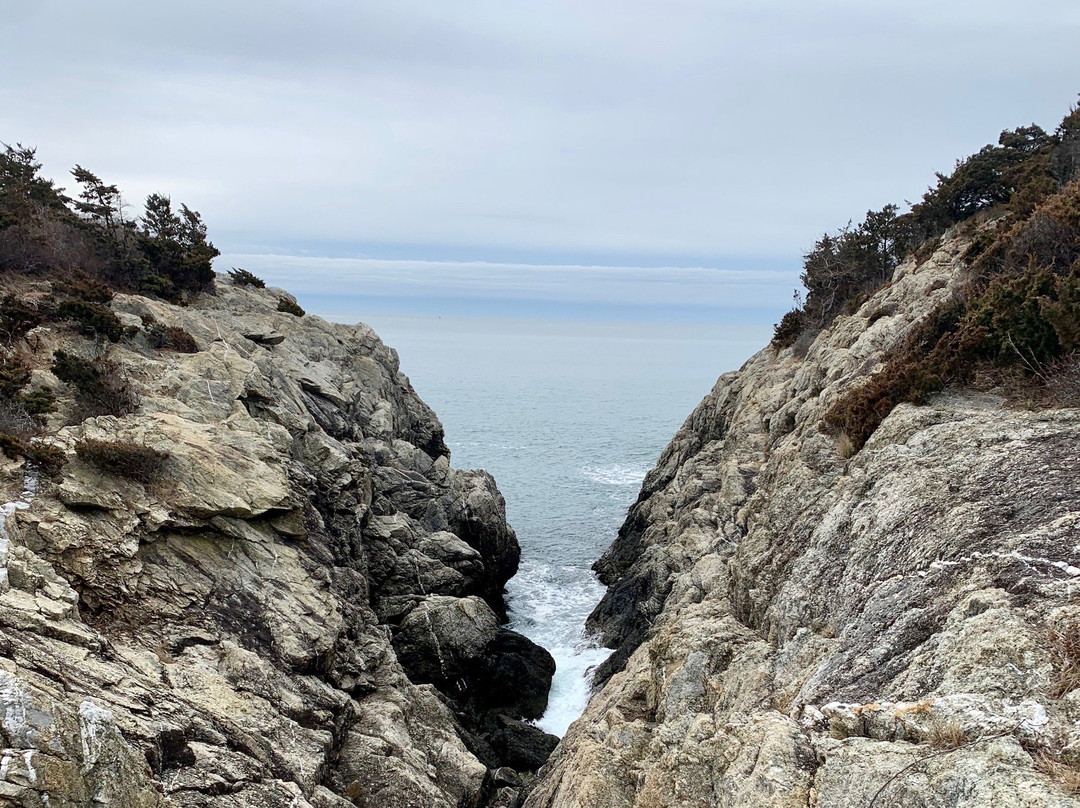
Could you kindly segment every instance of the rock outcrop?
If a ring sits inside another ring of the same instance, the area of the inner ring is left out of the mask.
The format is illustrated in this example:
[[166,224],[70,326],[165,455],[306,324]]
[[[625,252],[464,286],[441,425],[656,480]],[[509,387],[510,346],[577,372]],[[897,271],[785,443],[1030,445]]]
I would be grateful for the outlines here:
[[840,395],[865,381],[913,327],[951,296],[963,277],[963,240],[948,237],[930,260],[902,264],[891,282],[849,316],[841,316],[804,351],[765,349],[719,382],[681,428],[650,474],[615,543],[596,566],[609,591],[591,618],[592,628],[617,651],[597,676],[603,686],[567,733],[525,804],[531,808],[686,808],[951,806],[1077,806],[1080,762],[1080,505],[1080,410],[1015,408],[996,395],[949,390],[923,406],[899,405],[860,451],[821,428],[822,415]]
[[[244,288],[219,277],[218,291],[182,308],[136,296],[117,295],[110,305],[128,333],[107,350],[111,368],[140,393],[134,414],[72,419],[70,390],[49,371],[57,349],[90,361],[107,349],[57,322],[33,329],[17,347],[35,386],[56,389],[60,406],[35,444],[53,446],[67,463],[52,478],[21,460],[3,460],[0,476],[0,640],[0,803],[28,808],[102,805],[314,808],[513,805],[529,775],[499,767],[535,768],[543,760],[524,760],[506,741],[507,729],[542,710],[553,667],[546,652],[499,626],[506,614],[502,587],[517,568],[519,549],[494,480],[485,472],[452,470],[440,423],[398,370],[397,356],[365,325],[350,327],[277,311],[282,291]],[[78,447],[94,441],[148,448],[162,461],[152,477],[98,464]],[[188,331],[198,351],[179,353],[155,349],[145,337],[149,325]],[[47,298],[49,287],[40,283],[21,294]],[[518,689],[514,699],[492,700],[505,685]]]

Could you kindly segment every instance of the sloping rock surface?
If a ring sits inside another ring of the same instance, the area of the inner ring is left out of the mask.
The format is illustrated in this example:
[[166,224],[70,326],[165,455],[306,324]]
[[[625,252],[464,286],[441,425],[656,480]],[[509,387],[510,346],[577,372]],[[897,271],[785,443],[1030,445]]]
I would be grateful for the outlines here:
[[1080,678],[1074,674],[1080,639],[1080,410],[1021,410],[992,395],[951,392],[923,406],[900,405],[857,455],[819,425],[835,399],[882,367],[887,352],[961,283],[963,240],[950,239],[928,261],[901,265],[890,284],[817,337],[805,355],[768,348],[720,380],[679,431],[649,476],[616,541],[596,566],[609,592],[590,620],[595,631],[617,651],[597,677],[606,682],[564,738],[526,804],[531,808],[700,808],[925,806],[958,808],[1080,806],[1067,784],[1080,782]]
[[[432,643],[497,660],[504,584],[517,568],[519,549],[495,483],[486,472],[451,470],[440,424],[398,369],[398,357],[365,325],[351,327],[275,311],[281,291],[240,288],[221,277],[217,293],[184,309],[136,296],[117,296],[111,304],[130,334],[108,353],[141,393],[138,413],[65,424],[72,403],[48,368],[57,348],[91,359],[103,350],[61,326],[38,327],[19,348],[33,368],[34,384],[61,392],[60,407],[41,440],[65,451],[68,463],[55,481],[16,461],[2,461],[0,534],[0,804],[23,806],[211,806],[306,808],[481,805],[496,792],[513,801],[520,778],[503,775],[500,783],[465,743],[490,751],[474,724],[521,717],[520,710],[476,711],[469,681],[458,677],[447,691],[448,670],[427,675],[439,661],[422,656],[403,668],[392,639],[447,604],[466,604],[475,624],[448,619],[424,625]],[[82,439],[134,442],[167,455],[160,474],[148,483],[99,469],[74,452]],[[186,329],[200,350],[190,354],[154,351],[139,329],[150,322]]]

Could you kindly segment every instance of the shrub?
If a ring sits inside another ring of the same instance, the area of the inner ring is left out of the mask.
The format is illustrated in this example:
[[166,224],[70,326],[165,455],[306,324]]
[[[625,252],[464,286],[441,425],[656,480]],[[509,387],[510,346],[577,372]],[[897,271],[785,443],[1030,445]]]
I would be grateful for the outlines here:
[[54,284],[54,291],[69,298],[97,304],[108,304],[114,298],[114,291],[105,283],[99,279],[92,277],[81,271],[75,271],[69,277]]
[[67,461],[65,452],[60,448],[53,445],[35,441],[26,445],[23,451],[27,462],[35,466],[43,473],[52,478],[56,478],[60,476]]
[[1,357],[0,362],[0,400],[14,400],[31,379],[31,373],[29,368],[23,360],[18,357]]
[[13,296],[9,294],[0,299],[0,337],[6,344],[11,344],[20,339],[28,332],[41,323],[41,316],[39,312]]
[[74,391],[76,408],[73,416],[78,420],[99,415],[119,416],[135,412],[138,408],[138,396],[130,381],[117,364],[105,359],[86,360],[61,351],[55,351],[52,372],[62,381],[70,385]]
[[801,308],[795,308],[785,314],[779,324],[774,325],[774,334],[771,342],[776,348],[781,349],[792,346],[804,331],[805,325],[805,315]]
[[99,336],[108,338],[111,342],[118,342],[124,333],[123,325],[112,311],[103,305],[82,300],[67,300],[60,304],[57,310],[57,315],[60,319],[76,321],[79,325],[79,330],[83,335],[95,337]]
[[283,297],[278,300],[277,311],[291,314],[300,317],[304,316],[307,313],[300,307],[296,301],[288,297]]
[[196,353],[199,349],[193,336],[181,327],[175,326],[163,326],[156,322],[152,322],[146,329],[146,333],[148,344],[155,349],[164,350],[170,350],[180,353]]
[[234,285],[244,287],[265,288],[265,282],[260,278],[249,271],[241,268],[233,268],[228,273],[231,278]]
[[24,394],[19,398],[19,402],[30,415],[44,415],[55,411],[56,407],[56,394],[51,388],[43,387]]
[[158,478],[162,472],[169,455],[147,446],[127,441],[108,441],[87,439],[79,442],[75,448],[79,458],[106,472],[147,484]]

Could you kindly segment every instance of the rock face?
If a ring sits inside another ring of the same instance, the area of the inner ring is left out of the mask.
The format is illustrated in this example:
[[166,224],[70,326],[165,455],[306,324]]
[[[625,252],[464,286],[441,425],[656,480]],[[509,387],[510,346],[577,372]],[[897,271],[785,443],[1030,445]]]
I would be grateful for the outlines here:
[[[68,462],[55,480],[8,459],[0,471],[0,670],[0,804],[22,806],[231,806],[312,808],[513,804],[526,778],[498,766],[526,768],[491,725],[533,716],[552,676],[544,664],[531,665],[530,696],[492,703],[492,693],[520,683],[497,672],[526,656],[550,659],[543,650],[502,628],[504,584],[517,568],[519,549],[495,483],[486,472],[451,470],[440,424],[398,369],[397,356],[366,326],[349,327],[275,311],[281,291],[245,289],[219,278],[219,291],[184,309],[136,296],[116,296],[111,305],[130,333],[108,355],[141,393],[138,413],[66,424],[71,400],[48,368],[57,348],[91,359],[102,350],[63,326],[34,328],[20,347],[37,384],[61,392],[60,408],[39,440],[63,450]],[[159,474],[148,482],[103,470],[74,451],[86,439],[139,444],[166,456]],[[200,350],[190,355],[152,350],[139,328],[149,322],[188,330]]]
[[952,293],[961,278],[963,242],[953,238],[925,263],[901,265],[890,284],[818,336],[805,355],[767,348],[718,383],[682,427],[648,478],[616,541],[596,566],[609,591],[591,618],[592,626],[617,652],[597,677],[605,683],[561,743],[526,803],[531,808],[651,808],[662,806],[883,808],[887,806],[1078,806],[1080,801],[1065,785],[1080,782],[1080,602],[1080,498],[1080,410],[1015,410],[993,395],[950,392],[923,406],[898,406],[858,454],[819,427],[829,404],[880,368],[888,350]]

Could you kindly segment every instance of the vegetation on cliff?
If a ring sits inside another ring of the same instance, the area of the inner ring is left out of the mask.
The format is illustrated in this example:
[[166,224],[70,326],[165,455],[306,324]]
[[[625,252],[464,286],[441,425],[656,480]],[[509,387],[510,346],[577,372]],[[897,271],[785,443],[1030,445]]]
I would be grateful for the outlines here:
[[919,402],[949,384],[981,381],[1037,389],[1041,400],[1054,404],[1074,402],[1080,376],[1080,141],[1080,108],[1072,109],[1052,135],[1035,125],[1002,132],[996,146],[990,145],[960,162],[903,215],[894,205],[868,214],[863,222],[822,238],[806,256],[802,280],[807,290],[806,303],[788,313],[776,327],[774,346],[805,351],[815,335],[841,313],[851,314],[889,279],[904,259],[926,260],[945,233],[955,227],[968,233],[972,244],[965,257],[969,273],[961,292],[922,323],[896,348],[883,370],[836,402],[823,419],[829,428],[845,435],[858,450],[898,402]]

